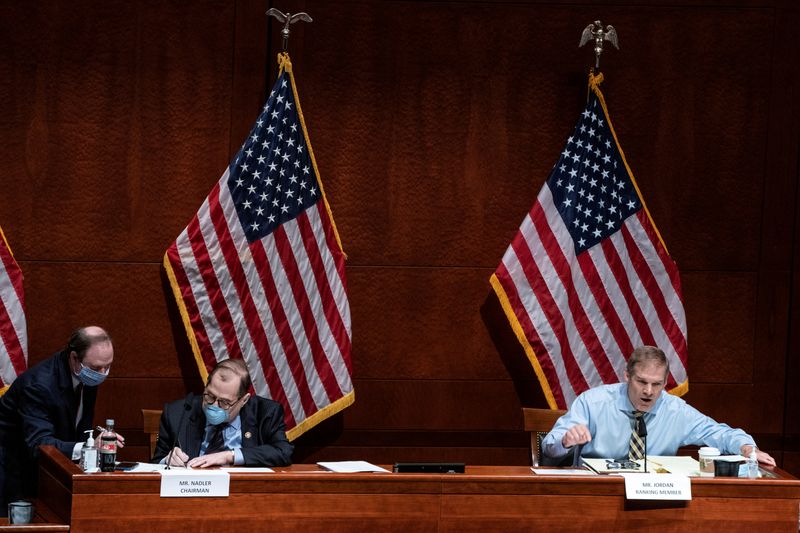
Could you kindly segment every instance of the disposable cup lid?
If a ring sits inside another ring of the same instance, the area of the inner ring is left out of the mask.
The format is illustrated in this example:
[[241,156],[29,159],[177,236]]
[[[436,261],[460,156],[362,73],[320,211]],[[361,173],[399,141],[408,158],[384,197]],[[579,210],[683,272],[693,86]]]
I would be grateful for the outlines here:
[[720,450],[714,447],[701,447],[699,450],[699,455],[708,456],[716,456],[720,455]]

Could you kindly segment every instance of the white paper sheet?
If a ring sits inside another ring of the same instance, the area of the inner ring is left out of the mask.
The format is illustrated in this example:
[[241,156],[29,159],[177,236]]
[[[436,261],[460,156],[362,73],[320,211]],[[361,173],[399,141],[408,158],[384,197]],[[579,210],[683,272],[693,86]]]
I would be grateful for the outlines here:
[[385,469],[364,461],[339,461],[337,462],[319,462],[316,464],[332,472],[345,473],[372,472],[391,473]]
[[[162,464],[138,463],[136,466],[126,471],[131,473],[139,473],[146,472],[144,473],[153,472],[159,472],[165,470],[166,465]],[[176,466],[171,468],[177,468]]]
[[231,473],[274,473],[273,469],[266,467],[247,467],[240,466],[236,467],[224,467],[219,469]]
[[[164,464],[138,463],[136,466],[126,471],[132,473],[148,473],[166,471],[166,465]],[[219,468],[219,470],[231,473],[274,473],[273,469],[266,467],[242,467],[227,467]],[[173,466],[169,470],[191,471],[192,470],[204,470],[202,469],[192,469],[187,467]]]
[[538,475],[579,475],[583,476],[590,475],[588,476],[597,475],[597,473],[591,470],[587,469],[563,468],[539,468],[531,467],[531,470]]

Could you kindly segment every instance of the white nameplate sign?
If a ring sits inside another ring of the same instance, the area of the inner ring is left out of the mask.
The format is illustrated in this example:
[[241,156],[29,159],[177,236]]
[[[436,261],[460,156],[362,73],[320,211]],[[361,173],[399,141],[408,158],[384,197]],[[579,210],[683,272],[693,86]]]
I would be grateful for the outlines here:
[[691,484],[688,476],[672,474],[622,474],[625,480],[626,498],[640,500],[691,500]]
[[160,497],[229,497],[229,487],[230,477],[229,473],[221,470],[208,470],[178,469],[162,470]]

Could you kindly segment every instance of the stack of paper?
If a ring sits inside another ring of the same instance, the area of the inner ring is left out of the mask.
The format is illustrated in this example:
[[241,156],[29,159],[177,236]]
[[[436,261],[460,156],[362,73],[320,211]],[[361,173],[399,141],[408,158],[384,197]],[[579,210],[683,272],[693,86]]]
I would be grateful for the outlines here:
[[[689,476],[699,476],[699,462],[690,456],[647,456],[647,471],[650,473],[667,473],[684,475]],[[638,468],[626,468],[628,469],[615,468],[614,465],[609,465],[609,460],[602,458],[588,458],[582,457],[581,459],[585,465],[600,474],[614,474],[644,472],[644,460],[635,461],[639,464]]]

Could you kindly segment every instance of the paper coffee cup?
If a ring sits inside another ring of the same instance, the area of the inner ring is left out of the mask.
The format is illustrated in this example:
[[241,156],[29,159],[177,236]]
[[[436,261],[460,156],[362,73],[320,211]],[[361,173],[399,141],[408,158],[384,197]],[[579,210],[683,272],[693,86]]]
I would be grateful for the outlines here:
[[714,477],[715,472],[714,459],[720,456],[720,450],[714,447],[701,447],[699,450],[699,455],[700,477]]

